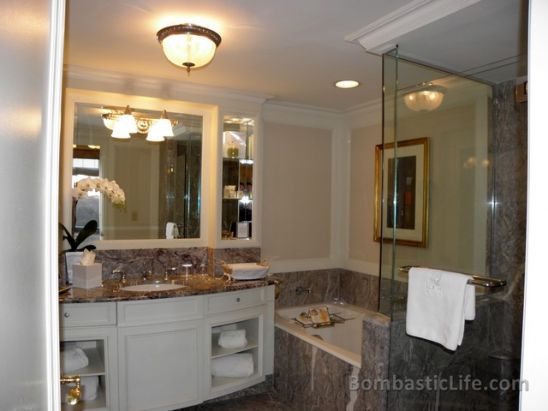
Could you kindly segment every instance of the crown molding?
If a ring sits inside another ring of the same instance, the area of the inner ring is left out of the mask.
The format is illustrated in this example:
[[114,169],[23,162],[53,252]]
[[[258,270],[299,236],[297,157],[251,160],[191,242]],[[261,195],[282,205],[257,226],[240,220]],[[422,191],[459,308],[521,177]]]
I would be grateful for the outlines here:
[[345,40],[351,42],[358,43],[371,53],[381,55],[394,48],[397,44],[398,38],[417,29],[477,3],[482,0],[414,0],[402,7],[388,14],[368,25],[346,36]]
[[151,77],[122,73],[71,65],[64,65],[64,86],[69,88],[88,89],[129,94],[135,94],[179,100],[185,100],[209,104],[223,105],[223,103],[231,104],[238,102],[243,104],[259,106],[274,96],[260,93],[244,92],[237,90],[191,83],[185,83],[178,80],[163,78]]

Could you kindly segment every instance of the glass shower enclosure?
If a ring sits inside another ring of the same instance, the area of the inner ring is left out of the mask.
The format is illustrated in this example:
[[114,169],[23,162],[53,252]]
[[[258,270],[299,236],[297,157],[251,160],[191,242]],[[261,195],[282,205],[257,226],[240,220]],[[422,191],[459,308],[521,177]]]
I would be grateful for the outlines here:
[[[497,349],[496,334],[490,331],[500,326],[502,318],[492,315],[496,308],[491,292],[476,286],[476,320],[466,322],[463,344],[455,351],[450,351],[435,343],[407,335],[405,331],[408,273],[409,266],[420,266],[485,276],[498,276],[491,270],[495,208],[495,172],[492,118],[493,86],[401,58],[395,50],[383,56],[383,143],[376,148],[376,187],[375,236],[381,243],[380,286],[379,310],[391,318],[391,334],[389,371],[391,384],[404,384],[399,390],[396,385],[388,391],[388,410],[515,409],[515,391],[502,391],[498,388],[483,389],[486,382],[514,375],[511,355]],[[474,390],[468,381],[480,380],[482,389]]]

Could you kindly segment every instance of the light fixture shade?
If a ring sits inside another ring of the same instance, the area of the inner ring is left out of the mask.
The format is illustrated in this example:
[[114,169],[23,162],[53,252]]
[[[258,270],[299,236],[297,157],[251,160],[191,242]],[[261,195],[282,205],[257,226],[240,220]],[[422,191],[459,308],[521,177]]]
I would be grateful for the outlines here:
[[162,46],[164,53],[170,62],[180,67],[185,66],[189,72],[191,68],[201,67],[209,63],[213,58],[217,47],[221,41],[220,35],[213,31],[203,27],[190,24],[182,24],[173,26],[166,27],[157,32],[157,37]]
[[151,129],[155,129],[158,134],[163,136],[166,137],[173,137],[174,135],[172,127],[172,125],[169,119],[159,119],[154,121],[151,127]]
[[445,92],[445,88],[428,83],[420,86],[415,90],[404,95],[403,97],[405,105],[411,110],[419,112],[426,112],[435,110],[439,108],[443,101]]
[[113,130],[115,123],[115,119],[109,114],[104,114],[100,117],[102,117],[102,119],[104,126],[110,130]]
[[117,120],[114,124],[113,131],[111,135],[111,137],[119,139],[127,139],[131,138],[131,137],[124,124],[122,124],[118,121]]
[[163,142],[165,139],[163,135],[161,134],[161,130],[154,126],[154,123],[149,130],[149,131],[147,135],[146,140],[150,142]]

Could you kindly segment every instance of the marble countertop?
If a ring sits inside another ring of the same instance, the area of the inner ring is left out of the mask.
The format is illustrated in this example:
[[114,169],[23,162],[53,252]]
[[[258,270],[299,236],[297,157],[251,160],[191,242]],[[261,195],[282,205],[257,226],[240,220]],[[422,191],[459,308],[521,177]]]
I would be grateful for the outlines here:
[[[259,280],[233,281],[223,277],[197,276],[191,275],[188,280],[182,276],[170,277],[168,281],[163,281],[163,278],[153,278],[146,282],[159,281],[183,285],[183,288],[166,291],[155,291],[139,292],[127,291],[120,289],[120,282],[116,280],[106,280],[101,287],[88,289],[76,288],[71,288],[67,291],[59,294],[59,303],[82,303],[156,299],[163,298],[183,297],[187,296],[220,293],[268,286],[275,283],[267,278]],[[123,286],[142,284],[143,281],[128,280]]]

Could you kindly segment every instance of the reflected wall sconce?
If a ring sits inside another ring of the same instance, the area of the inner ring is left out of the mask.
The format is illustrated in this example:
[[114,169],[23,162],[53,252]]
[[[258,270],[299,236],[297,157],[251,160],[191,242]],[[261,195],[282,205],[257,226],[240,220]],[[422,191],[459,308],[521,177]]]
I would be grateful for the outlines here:
[[427,112],[435,110],[442,104],[446,90],[445,88],[434,84],[430,82],[424,82],[413,88],[413,90],[403,95],[405,105],[411,110],[419,112]]
[[170,62],[179,67],[186,67],[188,74],[192,68],[197,68],[207,65],[213,58],[217,48],[221,42],[221,36],[214,31],[204,27],[187,23],[185,24],[176,25],[165,27],[157,32],[157,37],[162,47],[164,54]]
[[179,123],[176,121],[171,121],[167,116],[167,111],[163,110],[160,118],[150,118],[134,113],[128,104],[123,112],[113,109],[109,112],[101,115],[102,121],[106,128],[112,130],[111,137],[119,139],[129,139],[133,133],[147,134],[146,141],[157,142],[164,141],[165,137],[174,137],[173,128]]

